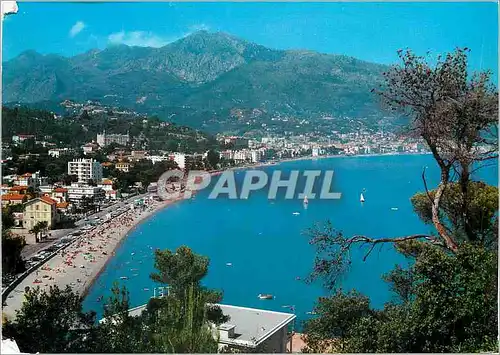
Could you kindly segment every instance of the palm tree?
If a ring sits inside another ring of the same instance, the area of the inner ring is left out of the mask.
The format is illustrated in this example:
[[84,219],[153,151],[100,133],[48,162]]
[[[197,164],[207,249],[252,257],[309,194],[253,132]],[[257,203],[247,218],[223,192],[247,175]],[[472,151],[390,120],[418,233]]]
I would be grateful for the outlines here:
[[35,239],[37,243],[40,241],[37,234],[42,233],[48,229],[48,222],[46,221],[39,221],[41,222],[37,222],[29,232],[35,234]]
[[40,232],[42,233],[46,233],[48,229],[48,222],[46,221],[42,221],[38,223],[40,226]]
[[39,241],[38,237],[38,233],[42,232],[38,222],[37,224],[33,226],[33,227],[29,232],[29,233],[33,233],[35,236],[35,240],[37,244]]

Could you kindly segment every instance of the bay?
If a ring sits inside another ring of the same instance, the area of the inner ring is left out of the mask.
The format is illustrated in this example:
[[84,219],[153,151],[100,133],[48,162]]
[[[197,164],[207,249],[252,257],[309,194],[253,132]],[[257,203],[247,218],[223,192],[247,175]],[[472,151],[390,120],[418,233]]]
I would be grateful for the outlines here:
[[[301,174],[297,193],[302,192],[304,184],[303,172],[307,170],[334,171],[331,191],[342,193],[340,200],[310,199],[306,209],[301,199],[285,200],[283,188],[279,190],[276,200],[268,200],[268,189],[252,192],[247,200],[231,199],[225,196],[209,200],[210,188],[217,182],[215,176],[210,187],[198,193],[194,199],[179,202],[166,208],[141,224],[125,239],[90,290],[84,302],[84,309],[97,311],[99,318],[103,312],[103,303],[96,300],[101,296],[107,297],[114,282],[125,285],[130,293],[131,307],[147,303],[155,285],[148,276],[154,271],[154,249],[173,249],[186,244],[195,252],[210,257],[210,269],[203,283],[208,287],[222,290],[224,295],[222,303],[280,311],[290,311],[283,306],[294,305],[298,320],[306,320],[318,297],[327,294],[320,282],[308,285],[303,281],[312,270],[315,252],[304,232],[315,224],[330,221],[334,227],[347,235],[362,234],[373,237],[390,237],[432,232],[432,227],[421,222],[413,211],[410,199],[415,193],[424,190],[421,174],[424,166],[430,189],[438,183],[438,169],[431,155],[395,155],[380,156],[338,157],[321,159],[292,161],[260,168],[270,176],[276,170],[282,171],[282,178],[289,176],[291,170],[298,170]],[[353,250],[351,268],[342,281],[343,290],[355,289],[369,296],[373,307],[379,308],[393,296],[381,276],[398,265],[406,266],[408,262],[388,244],[375,249],[366,261],[362,261],[364,250]],[[493,185],[498,185],[498,167],[496,163],[478,170],[475,177]],[[260,292],[276,296],[273,300],[260,300],[257,296]],[[236,182],[240,187],[245,171],[235,171]],[[366,201],[360,204],[360,192],[364,195]],[[127,276],[128,280],[119,280],[123,276]]]

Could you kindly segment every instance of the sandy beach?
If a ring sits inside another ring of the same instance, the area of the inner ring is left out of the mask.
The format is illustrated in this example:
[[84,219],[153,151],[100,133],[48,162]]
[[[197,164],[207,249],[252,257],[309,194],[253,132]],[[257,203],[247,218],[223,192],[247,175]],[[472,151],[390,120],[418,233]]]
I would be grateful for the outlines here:
[[60,288],[65,288],[68,284],[76,292],[84,296],[94,281],[103,270],[108,262],[114,254],[116,249],[133,228],[156,212],[179,200],[172,200],[160,201],[150,200],[144,210],[138,209],[126,211],[121,215],[105,222],[89,232],[85,233],[70,245],[44,264],[41,268],[27,276],[10,294],[3,307],[3,313],[11,320],[15,315],[15,311],[21,308],[24,297],[25,287],[38,287],[48,290],[50,286],[56,285]]

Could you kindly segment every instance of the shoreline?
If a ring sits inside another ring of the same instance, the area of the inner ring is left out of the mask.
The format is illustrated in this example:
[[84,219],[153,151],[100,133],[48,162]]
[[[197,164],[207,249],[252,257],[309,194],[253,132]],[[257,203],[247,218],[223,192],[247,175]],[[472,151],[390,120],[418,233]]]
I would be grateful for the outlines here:
[[83,289],[80,294],[82,299],[86,298],[90,290],[93,286],[99,277],[104,271],[109,263],[115,255],[116,251],[124,242],[135,229],[144,222],[155,215],[155,214],[179,201],[181,199],[176,199],[174,200],[168,200],[162,201],[156,205],[153,210],[149,211],[138,219],[134,221],[132,225],[122,233],[121,237],[113,247],[111,253],[108,253],[108,256],[103,264],[99,267],[97,272],[93,273],[89,279],[87,280]]
[[100,276],[105,270],[108,264],[115,255],[116,250],[139,225],[165,208],[181,200],[180,198],[171,200],[155,201],[143,211],[138,212],[130,210],[100,225],[93,230],[84,234],[62,251],[46,262],[35,272],[30,274],[10,292],[2,308],[2,312],[10,319],[15,319],[16,311],[21,309],[24,299],[24,291],[26,287],[39,287],[46,290],[55,285],[61,289],[71,285],[73,291],[83,299],[87,296],[90,290]]

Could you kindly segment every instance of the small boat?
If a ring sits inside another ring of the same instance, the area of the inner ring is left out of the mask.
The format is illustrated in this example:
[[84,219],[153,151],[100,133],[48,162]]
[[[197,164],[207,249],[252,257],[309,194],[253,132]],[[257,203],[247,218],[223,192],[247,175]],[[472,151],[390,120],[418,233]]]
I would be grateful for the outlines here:
[[121,276],[120,279],[125,280],[129,279],[128,278],[127,276]]
[[143,291],[149,291],[149,288],[144,288]]
[[226,266],[232,266],[232,263],[228,262],[227,264],[226,262]]
[[365,202],[365,199],[362,193],[361,192],[360,198],[360,202]]
[[259,294],[258,297],[259,299],[264,300],[270,300],[274,299],[274,296],[270,294]]
[[300,215],[300,213],[298,212],[294,212],[291,214],[296,215]]
[[317,313],[313,311],[309,312],[306,312],[306,314],[311,315],[316,315]]
[[303,201],[304,205],[307,205],[309,203],[308,200],[307,196],[305,196]]
[[392,207],[391,210],[396,211],[399,209],[396,207]]
[[294,279],[297,280],[301,280],[301,278],[302,277],[298,276]]

